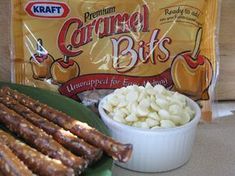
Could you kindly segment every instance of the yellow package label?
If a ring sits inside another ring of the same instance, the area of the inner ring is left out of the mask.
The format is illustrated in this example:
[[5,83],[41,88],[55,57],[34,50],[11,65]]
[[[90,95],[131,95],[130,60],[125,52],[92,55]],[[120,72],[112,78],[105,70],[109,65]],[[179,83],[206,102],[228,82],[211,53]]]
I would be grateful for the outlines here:
[[82,1],[74,0],[48,1],[36,1],[21,0],[13,2],[13,27],[14,57],[12,61],[14,69],[13,80],[18,83],[59,91],[63,95],[80,100],[85,103],[94,102],[114,89],[134,84],[143,85],[149,82],[154,85],[160,84],[172,90],[180,92],[200,102],[203,107],[203,116],[205,120],[211,120],[211,114],[210,103],[214,87],[217,70],[217,65],[215,41],[218,2],[214,0],[163,0],[145,0],[120,1],[112,0],[87,0]]

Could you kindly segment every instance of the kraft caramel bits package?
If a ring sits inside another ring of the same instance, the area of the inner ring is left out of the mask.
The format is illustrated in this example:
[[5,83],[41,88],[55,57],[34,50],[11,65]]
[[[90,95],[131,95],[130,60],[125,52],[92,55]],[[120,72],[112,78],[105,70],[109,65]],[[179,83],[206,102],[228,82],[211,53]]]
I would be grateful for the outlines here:
[[148,0],[144,1],[140,0],[123,1],[109,0],[86,0],[82,1],[74,0],[46,1],[13,0],[12,23],[12,32],[14,48],[14,57],[12,61],[13,69],[12,76],[13,82],[57,91],[61,94],[80,101],[89,106],[97,105],[99,99],[117,88],[134,84],[143,85],[149,82],[153,85],[160,84],[171,90],[180,92],[196,100],[200,103],[204,120],[211,121],[211,105],[217,73],[218,57],[216,53],[216,35],[218,16],[218,2],[214,0],[199,0],[195,1],[187,0]]

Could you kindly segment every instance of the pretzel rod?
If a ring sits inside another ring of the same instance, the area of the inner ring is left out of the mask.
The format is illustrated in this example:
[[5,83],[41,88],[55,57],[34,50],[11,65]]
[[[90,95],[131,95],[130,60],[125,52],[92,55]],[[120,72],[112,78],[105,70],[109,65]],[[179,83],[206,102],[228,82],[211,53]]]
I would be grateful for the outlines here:
[[74,135],[70,132],[65,130],[57,125],[51,122],[30,110],[30,109],[22,105],[13,98],[4,94],[0,93],[0,102],[9,108],[13,110],[29,121],[36,126],[44,130],[48,135],[52,135],[55,140],[66,148],[70,150],[77,155],[89,160],[90,163],[94,162],[101,158],[102,154],[102,150],[95,147],[87,143],[82,139],[81,139]]
[[42,130],[26,120],[21,116],[12,110],[8,108],[4,105],[0,103],[0,122],[8,128],[11,132],[15,133],[21,137],[24,141],[35,148],[39,151],[48,156],[59,160],[65,165],[74,169],[76,174],[80,174],[87,166],[87,161],[77,156],[76,156],[70,152],[54,140],[51,136],[48,135]]
[[0,130],[0,143],[2,143],[9,147],[13,153],[27,165],[29,169],[30,169],[36,174],[40,176],[73,176],[75,175],[73,169],[67,167],[60,162],[60,160],[52,159],[45,155],[32,148],[31,147],[16,139],[12,136],[6,132],[2,130]]
[[23,162],[19,160],[9,148],[1,142],[0,143],[0,175],[11,176],[32,176],[33,174],[24,164]]
[[132,151],[132,145],[130,144],[122,144],[96,130],[96,129],[89,126],[85,123],[83,123],[69,116],[64,113],[37,101],[23,94],[11,89],[7,87],[1,89],[2,93],[6,94],[11,96],[18,101],[23,105],[27,107],[33,111],[44,117],[50,121],[53,122],[76,135],[82,138],[89,143],[104,150],[105,152],[115,160],[117,160],[121,162],[127,162],[130,158]]

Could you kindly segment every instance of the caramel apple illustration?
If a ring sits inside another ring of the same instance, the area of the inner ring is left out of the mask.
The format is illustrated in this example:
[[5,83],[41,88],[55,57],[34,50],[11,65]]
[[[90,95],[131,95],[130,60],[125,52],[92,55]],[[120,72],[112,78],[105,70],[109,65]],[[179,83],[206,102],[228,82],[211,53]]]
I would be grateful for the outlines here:
[[195,99],[204,99],[204,100],[209,98],[208,91],[209,86],[212,80],[212,66],[209,60],[205,56],[201,55],[200,54],[200,46],[202,34],[202,28],[199,28],[196,37],[194,49],[191,53],[191,51],[186,51],[179,54],[175,57],[172,63],[171,69],[171,73],[174,84],[176,91],[178,91],[186,94],[190,96]]
[[30,62],[32,67],[33,77],[35,79],[47,79],[51,77],[50,73],[50,69],[51,65],[52,64],[54,60],[52,56],[46,52],[44,48],[43,49],[43,44],[41,39],[38,39],[37,42],[37,50],[35,54],[30,58]]
[[[64,56],[64,58],[61,58],[55,61],[54,62],[51,67],[51,74],[53,79],[55,83],[62,84],[70,80],[71,79],[76,77],[79,76],[80,72],[80,69],[78,63],[71,59],[70,60],[68,56]],[[70,46],[69,44],[67,48],[71,50],[72,48],[71,44]]]

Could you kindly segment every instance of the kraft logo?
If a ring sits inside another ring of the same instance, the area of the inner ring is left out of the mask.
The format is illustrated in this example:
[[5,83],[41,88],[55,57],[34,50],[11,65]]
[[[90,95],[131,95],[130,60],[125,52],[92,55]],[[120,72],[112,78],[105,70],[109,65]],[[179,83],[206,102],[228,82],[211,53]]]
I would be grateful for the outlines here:
[[38,1],[34,2],[33,1],[26,4],[25,9],[25,10],[30,16],[44,18],[63,18],[67,16],[69,14],[70,10],[66,3],[58,2],[41,1],[43,2]]

